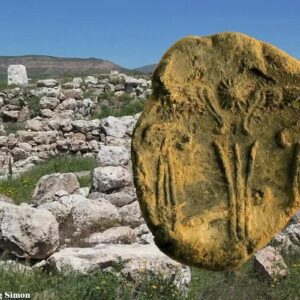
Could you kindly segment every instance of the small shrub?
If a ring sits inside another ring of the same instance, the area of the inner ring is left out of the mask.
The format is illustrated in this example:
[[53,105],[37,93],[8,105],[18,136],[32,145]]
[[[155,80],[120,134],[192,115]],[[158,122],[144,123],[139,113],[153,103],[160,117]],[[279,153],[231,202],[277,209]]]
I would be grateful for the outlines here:
[[29,111],[30,109],[31,116],[32,118],[40,115],[41,108],[40,103],[40,98],[36,96],[31,96],[27,98],[26,101]]
[[105,92],[98,97],[98,102],[102,99],[108,100],[109,101],[113,99],[114,93],[115,92],[109,91],[103,91]]

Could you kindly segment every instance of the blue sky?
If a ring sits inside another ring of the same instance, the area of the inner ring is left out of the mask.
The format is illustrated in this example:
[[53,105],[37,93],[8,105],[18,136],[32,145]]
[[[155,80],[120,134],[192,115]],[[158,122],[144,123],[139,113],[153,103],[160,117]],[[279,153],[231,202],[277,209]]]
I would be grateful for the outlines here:
[[253,0],[249,1],[237,0],[138,0],[14,0],[0,0],[0,45],[0,55],[40,54],[67,57],[95,57],[109,60],[128,68],[132,68],[157,62],[168,48],[177,40],[187,35],[209,35],[217,32],[230,31],[237,31],[245,33],[259,39],[272,43],[295,57],[300,58],[300,0]]

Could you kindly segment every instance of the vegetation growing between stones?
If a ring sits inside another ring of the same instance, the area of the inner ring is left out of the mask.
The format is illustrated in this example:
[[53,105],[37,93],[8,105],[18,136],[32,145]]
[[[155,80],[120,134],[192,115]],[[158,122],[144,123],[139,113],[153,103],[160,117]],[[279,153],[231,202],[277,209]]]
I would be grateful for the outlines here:
[[300,257],[290,257],[286,262],[289,267],[290,273],[286,279],[275,281],[270,281],[258,275],[253,268],[253,260],[248,261],[241,269],[234,272],[218,272],[208,271],[192,268],[192,279],[190,287],[189,299],[201,299],[210,300],[221,299],[225,300],[234,299],[244,300],[253,299],[277,299],[299,299],[300,295],[299,285],[300,279]]
[[92,275],[83,275],[72,273],[56,273],[54,272],[46,273],[40,270],[36,270],[26,273],[18,273],[11,270],[1,270],[0,275],[0,291],[5,291],[24,292],[31,293],[32,299],[79,300],[85,299],[89,300],[102,299],[139,299],[143,300],[154,299],[184,299],[195,300],[201,299],[210,300],[221,299],[226,300],[237,299],[241,300],[245,299],[299,299],[300,295],[299,287],[300,277],[300,258],[294,257],[289,259],[290,273],[288,279],[277,281],[271,281],[258,277],[252,268],[252,260],[245,264],[240,270],[233,272],[215,272],[198,269],[192,269],[192,279],[187,297],[181,292],[171,283],[157,276],[151,278],[143,276],[138,284],[127,280],[118,273],[98,272]]
[[6,122],[8,123],[4,123],[4,128],[6,132],[6,135],[13,133],[15,133],[19,130],[24,130],[25,126],[25,123],[23,122]]
[[[38,181],[42,176],[53,173],[58,173],[75,172],[86,171],[91,170],[97,166],[96,159],[94,158],[85,158],[81,156],[70,156],[64,155],[62,156],[58,156],[49,160],[49,161],[41,163],[24,173],[18,177],[0,181],[0,194],[6,195],[14,200],[16,204],[23,202],[31,203],[33,192]],[[87,186],[89,182],[87,178],[83,179],[78,180],[83,186]]]
[[31,299],[42,300],[42,299],[53,300],[92,300],[139,299],[143,300],[150,299],[175,299],[182,299],[182,295],[173,284],[159,277],[147,278],[145,275],[138,284],[127,280],[118,273],[99,272],[92,275],[83,275],[72,273],[45,273],[39,270],[35,270],[27,273],[18,273],[11,270],[1,270],[0,275],[0,291],[14,291],[14,293],[31,293]]
[[26,100],[27,105],[30,111],[31,115],[32,118],[36,117],[40,115],[41,108],[40,103],[40,98],[36,96],[30,96],[32,97],[28,97]]
[[119,98],[122,98],[118,100],[119,105],[115,106],[111,105],[102,105],[101,108],[100,112],[96,110],[92,113],[91,118],[91,119],[100,118],[105,118],[109,116],[121,117],[124,116],[133,115],[140,112],[144,109],[145,100],[140,99],[136,99],[134,100],[126,95],[123,96]]
[[87,176],[78,177],[78,181],[80,185],[80,187],[90,187],[92,182],[91,181],[91,176],[89,175],[85,175]]

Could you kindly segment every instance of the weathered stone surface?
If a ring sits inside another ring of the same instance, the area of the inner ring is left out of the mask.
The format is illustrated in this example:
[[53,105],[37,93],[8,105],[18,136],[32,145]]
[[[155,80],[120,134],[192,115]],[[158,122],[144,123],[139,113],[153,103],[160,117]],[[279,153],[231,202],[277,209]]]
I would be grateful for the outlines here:
[[76,120],[72,122],[72,125],[75,130],[75,131],[83,133],[91,132],[90,131],[98,129],[100,124],[100,120],[95,119],[95,120],[88,121],[86,120]]
[[60,102],[57,98],[53,97],[49,97],[45,96],[41,98],[40,103],[42,109],[47,109],[54,110]]
[[106,200],[90,200],[78,195],[69,195],[61,197],[54,202],[42,204],[39,208],[46,209],[50,211],[56,218],[60,225],[60,235],[70,237],[70,238],[84,234],[105,230],[111,227],[120,225],[120,216],[117,208]]
[[152,234],[146,224],[142,224],[138,227],[134,228],[134,230],[136,237],[138,243],[141,244],[149,244],[154,243],[154,238]]
[[39,182],[38,182],[33,195],[33,201],[39,204],[54,200],[56,192],[60,190],[64,190],[71,194],[79,194],[80,185],[76,176],[72,173],[53,173],[55,174],[46,175],[40,178]]
[[54,216],[49,211],[41,209],[39,210],[23,206],[18,206],[10,204],[4,202],[0,202],[0,248],[6,250],[7,250],[18,257],[42,259],[46,258],[52,254],[57,249],[59,237],[58,232],[58,224]]
[[118,207],[122,207],[122,206],[130,204],[136,200],[136,197],[124,192],[117,192],[109,194],[99,193],[95,192],[97,193],[91,193],[89,196],[90,200],[91,199],[103,198],[106,199],[114,205]]
[[109,116],[109,117],[101,119],[101,124],[104,131],[106,135],[114,137],[119,138],[125,137],[126,133],[126,128],[119,118],[113,117],[114,116]]
[[288,273],[288,268],[284,261],[282,257],[273,247],[269,246],[267,246],[256,253],[254,257],[254,264],[256,271],[257,271],[269,279],[277,279],[287,277]]
[[287,227],[286,229],[275,236],[271,243],[280,253],[287,256],[290,255],[299,255],[300,253],[300,223],[296,223],[298,224],[293,224]]
[[26,67],[23,65],[10,65],[8,68],[8,85],[17,85],[26,86],[28,85],[28,81]]
[[121,188],[129,185],[131,181],[131,177],[129,173],[126,169],[121,166],[109,166],[105,167],[99,167],[94,169],[92,175],[92,191],[107,192],[113,190],[119,189]]
[[101,243],[110,244],[130,244],[134,242],[135,242],[135,235],[134,230],[127,226],[121,226],[119,227],[113,227],[108,229],[103,232],[101,232],[93,233],[83,240],[82,243],[86,246],[94,246]]
[[59,85],[58,81],[54,79],[47,79],[43,80],[38,80],[36,84],[38,88],[39,87],[53,88]]
[[207,37],[187,37],[173,45],[163,57],[153,75],[153,92],[134,131],[132,154],[135,184],[142,211],[160,249],[172,257],[187,264],[215,270],[229,270],[240,266],[257,250],[263,247],[283,227],[300,206],[300,127],[299,123],[300,75],[300,62],[273,46],[239,33],[223,33]]
[[98,83],[98,79],[96,77],[92,76],[88,76],[84,79],[84,83],[87,84],[96,84]]
[[145,222],[141,214],[141,212],[140,207],[138,201],[134,201],[134,202],[128,205],[122,206],[119,210],[120,215],[121,217],[121,221],[123,225],[128,225],[132,227],[133,228],[138,226],[144,223]]
[[170,279],[172,279],[182,287],[188,284],[191,278],[189,268],[178,263],[172,260],[165,255],[154,245],[140,245],[136,244],[128,245],[123,245],[101,244],[91,248],[65,248],[52,255],[46,262],[49,268],[52,268],[60,272],[70,269],[77,272],[84,274],[111,267],[120,260],[127,262],[127,263],[122,271],[124,275],[129,275],[134,273],[137,276],[148,270],[157,275],[163,275]]
[[125,147],[123,146],[114,146],[103,145],[100,149],[97,156],[97,160],[99,164],[99,166],[123,166],[128,164],[129,160],[129,154]]

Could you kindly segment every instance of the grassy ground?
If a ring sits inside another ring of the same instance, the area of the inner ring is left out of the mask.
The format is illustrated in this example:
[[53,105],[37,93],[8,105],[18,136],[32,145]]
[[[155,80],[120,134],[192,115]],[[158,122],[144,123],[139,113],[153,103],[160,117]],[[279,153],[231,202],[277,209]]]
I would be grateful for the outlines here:
[[283,299],[294,300],[300,299],[300,256],[288,259],[287,262],[290,268],[290,274],[286,279],[277,281],[269,281],[259,276],[252,268],[253,262],[251,260],[243,266],[240,270],[233,272],[215,272],[198,269],[192,269],[192,280],[190,290],[189,299],[197,299],[214,300],[218,299],[227,300],[279,300]]
[[9,291],[16,293],[30,293],[32,298],[30,299],[43,300],[103,300],[132,299],[148,300],[149,299],[178,299],[182,297],[173,285],[169,282],[157,277],[151,278],[144,277],[138,285],[125,279],[121,275],[100,272],[93,275],[65,274],[51,273],[47,274],[37,270],[33,272],[23,273],[19,273],[8,270],[0,272],[0,292]]
[[[86,171],[91,170],[97,166],[96,160],[93,158],[84,158],[80,156],[58,156],[48,161],[41,163],[24,173],[19,177],[15,179],[11,179],[3,181],[0,181],[0,194],[3,194],[14,199],[16,204],[23,202],[27,202],[30,203],[32,198],[33,192],[38,181],[41,177],[47,174],[55,173],[60,172],[60,173]],[[90,179],[85,176],[79,180],[82,187],[90,185]]]
[[290,274],[287,279],[275,282],[270,282],[258,277],[252,270],[252,262],[247,263],[241,270],[234,272],[213,272],[197,269],[192,269],[192,280],[187,298],[170,282],[164,280],[158,277],[147,278],[143,277],[138,285],[124,279],[121,275],[102,272],[90,275],[47,273],[37,270],[31,273],[23,274],[3,270],[0,273],[0,292],[5,291],[24,292],[31,293],[33,299],[61,300],[59,299],[70,300],[126,299],[131,300],[139,299],[143,300],[162,299],[179,300],[183,299],[196,300],[284,300],[295,300],[300,299],[300,257],[290,260]]

